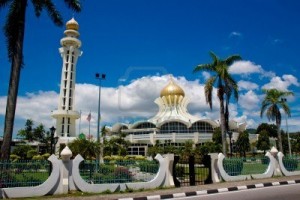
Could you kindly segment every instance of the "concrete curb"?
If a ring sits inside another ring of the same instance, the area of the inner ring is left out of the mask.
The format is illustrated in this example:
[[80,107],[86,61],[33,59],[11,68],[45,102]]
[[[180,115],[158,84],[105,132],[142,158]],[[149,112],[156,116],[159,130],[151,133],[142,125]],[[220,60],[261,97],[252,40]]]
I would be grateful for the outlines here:
[[159,195],[147,196],[143,197],[125,198],[121,198],[117,200],[154,200],[167,199],[180,198],[192,196],[197,196],[211,194],[227,192],[233,191],[237,191],[251,189],[267,187],[283,185],[287,185],[298,184],[300,183],[300,179],[298,180],[285,181],[275,182],[271,182],[256,184],[242,186],[238,186],[225,188],[213,189],[197,191],[169,194]]

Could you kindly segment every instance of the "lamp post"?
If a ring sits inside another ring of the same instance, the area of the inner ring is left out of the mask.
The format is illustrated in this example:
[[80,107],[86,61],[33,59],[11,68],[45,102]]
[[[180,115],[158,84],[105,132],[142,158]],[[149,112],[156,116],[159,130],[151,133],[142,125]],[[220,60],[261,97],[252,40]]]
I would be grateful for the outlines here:
[[[97,80],[98,78],[99,82],[98,87],[99,89],[98,96],[99,94],[98,99],[98,114],[97,129],[97,141],[99,144],[100,140],[100,116],[101,118],[100,113],[101,97],[101,81],[106,79],[106,74],[104,74],[96,73],[95,76]],[[97,155],[97,161],[100,161],[100,157],[101,156]]]
[[55,154],[55,146],[58,141],[58,136],[54,136],[56,129],[53,125],[50,129],[51,139],[51,143],[50,150],[51,154]]
[[[288,127],[287,112],[285,117],[286,121],[286,129],[288,140],[289,155],[290,157],[291,155],[291,147],[289,134]],[[281,98],[282,103],[283,102],[287,102],[287,99],[285,98]]]
[[230,147],[230,154],[232,158],[232,131],[228,131],[227,133],[229,137]]

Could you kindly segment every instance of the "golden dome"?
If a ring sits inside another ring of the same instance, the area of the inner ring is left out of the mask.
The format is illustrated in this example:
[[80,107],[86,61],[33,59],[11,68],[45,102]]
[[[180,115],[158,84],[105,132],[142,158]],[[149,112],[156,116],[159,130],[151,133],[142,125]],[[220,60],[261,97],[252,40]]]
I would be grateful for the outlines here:
[[171,76],[170,79],[170,80],[167,86],[166,86],[161,90],[160,97],[167,96],[183,96],[184,98],[185,94],[182,88],[175,83],[174,82]]
[[78,31],[79,27],[79,25],[77,21],[73,18],[66,23],[66,28],[69,30],[74,30]]

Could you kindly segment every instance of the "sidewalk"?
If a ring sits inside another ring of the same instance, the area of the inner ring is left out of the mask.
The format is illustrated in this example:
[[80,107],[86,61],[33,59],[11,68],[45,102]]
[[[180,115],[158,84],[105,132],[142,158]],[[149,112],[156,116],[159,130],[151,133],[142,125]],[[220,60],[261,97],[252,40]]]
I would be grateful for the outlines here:
[[70,200],[74,199],[79,200],[83,199],[86,200],[113,200],[127,198],[133,198],[148,199],[145,197],[155,195],[159,196],[164,195],[167,197],[173,198],[173,194],[182,193],[189,193],[191,194],[197,191],[210,191],[214,192],[214,191],[218,192],[218,189],[223,189],[232,188],[240,186],[249,186],[248,188],[256,187],[252,185],[255,185],[265,183],[266,186],[273,186],[269,183],[282,182],[282,184],[289,184],[284,181],[290,181],[292,182],[296,180],[300,181],[300,176],[295,176],[287,177],[283,176],[281,177],[277,177],[265,179],[250,180],[235,182],[226,182],[203,185],[175,188],[164,189],[160,189],[145,191],[135,191],[131,193],[126,193],[104,194],[97,194],[89,196],[84,196],[80,197],[80,196],[61,197],[57,198],[53,197],[48,197],[50,198],[45,197],[42,199],[51,199],[55,198],[57,200]]

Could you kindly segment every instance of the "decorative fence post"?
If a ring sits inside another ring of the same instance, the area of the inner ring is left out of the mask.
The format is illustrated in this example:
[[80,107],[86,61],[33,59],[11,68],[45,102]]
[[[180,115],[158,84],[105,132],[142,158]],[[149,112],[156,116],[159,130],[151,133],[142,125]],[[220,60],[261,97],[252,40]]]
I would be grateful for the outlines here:
[[213,183],[217,183],[221,182],[221,177],[218,167],[218,153],[211,153],[209,154],[211,158],[211,168],[210,166],[211,171],[211,175],[212,181]]
[[281,169],[280,171],[279,163],[277,155],[278,154],[278,150],[273,146],[270,151],[271,155],[275,158],[275,163],[274,176],[282,176]]
[[66,146],[61,153],[62,163],[61,170],[61,178],[60,180],[62,184],[61,190],[61,194],[68,194],[69,188],[69,176],[71,168],[71,163],[70,158],[72,157],[72,153],[68,146]]

